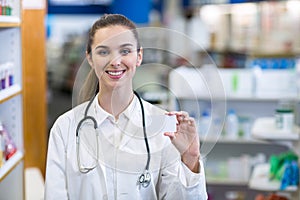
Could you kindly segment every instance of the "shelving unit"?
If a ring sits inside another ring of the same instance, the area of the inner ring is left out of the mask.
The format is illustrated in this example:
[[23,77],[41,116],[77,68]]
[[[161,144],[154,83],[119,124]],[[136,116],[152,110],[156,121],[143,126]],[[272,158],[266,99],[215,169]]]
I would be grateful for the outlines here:
[[275,140],[284,141],[295,141],[299,140],[300,136],[299,134],[300,132],[299,126],[295,125],[292,131],[291,132],[287,131],[283,131],[276,129],[275,124],[275,118],[269,117],[265,117],[267,118],[260,118],[256,120],[254,124],[251,132],[253,137],[262,140],[270,140],[277,141]]
[[[177,75],[170,73],[169,80],[169,89],[176,100],[171,97],[170,110],[184,110],[197,119],[207,108],[211,110],[212,115],[220,115],[222,126],[225,121],[225,114],[230,109],[234,109],[239,116],[251,118],[252,134],[246,139],[232,139],[214,135],[214,128],[210,123],[211,130],[204,136],[200,136],[201,146],[200,152],[204,158],[207,175],[213,175],[215,171],[216,177],[207,176],[208,190],[212,195],[214,199],[224,199],[226,191],[241,191],[246,193],[245,200],[253,200],[258,192],[268,194],[270,190],[264,190],[264,187],[249,187],[248,182],[255,180],[249,177],[248,181],[233,181],[224,176],[224,169],[228,158],[248,154],[252,156],[256,153],[264,153],[268,162],[270,155],[281,153],[292,149],[300,156],[300,143],[298,134],[274,131],[272,127],[273,122],[267,119],[275,115],[275,111],[281,101],[288,101],[295,105],[296,125],[300,125],[300,100],[297,92],[296,81],[292,82],[295,77],[289,77],[289,73],[295,73],[294,67],[288,62],[283,64],[276,59],[287,61],[299,58],[299,40],[293,36],[298,34],[300,17],[299,12],[300,5],[298,1],[287,1],[271,2],[267,1],[251,2],[244,4],[232,4],[224,2],[220,5],[209,2],[191,1],[187,7],[194,10],[195,18],[200,14],[202,20],[208,28],[211,34],[209,46],[207,50],[209,55],[205,63],[190,63],[197,66],[189,66],[185,69],[176,68]],[[261,124],[254,121],[266,117],[267,123],[267,134],[261,134]],[[204,64],[212,63],[217,70],[211,70],[214,74],[207,73]],[[223,68],[234,68],[234,72],[226,77],[227,73],[221,74],[226,70],[233,70]],[[300,199],[294,192],[292,200]],[[215,169],[220,162],[221,169]],[[258,164],[254,169],[255,171],[260,169]],[[257,73],[258,65],[262,70]],[[271,72],[275,72],[274,76],[269,76]],[[221,83],[220,78],[227,78]],[[193,20],[187,19],[186,24]],[[197,68],[200,73],[192,69]],[[238,84],[243,87],[238,88]],[[297,127],[294,132],[298,132]],[[234,169],[239,170],[239,166]],[[262,60],[267,62],[259,62]]]
[[268,144],[269,142],[251,138],[235,138],[237,139],[222,137],[218,138],[214,137],[204,137],[200,136],[200,141],[206,142],[209,143],[213,143],[217,141],[220,144],[233,144],[231,145],[238,144]]
[[18,26],[20,23],[20,18],[16,16],[0,16],[0,19],[1,27],[11,27]]
[[[243,176],[240,180],[237,175],[233,176],[229,166],[229,159],[237,159],[247,155],[251,157],[256,156],[262,153],[265,157],[264,163],[268,160],[271,155],[288,151],[295,143],[299,141],[299,135],[292,133],[285,133],[278,131],[274,132],[274,121],[271,121],[279,102],[285,100],[298,105],[299,99],[291,97],[284,97],[248,95],[225,95],[226,88],[219,90],[220,94],[213,90],[209,91],[210,81],[214,83],[214,75],[205,73],[196,77],[196,73],[190,68],[190,72],[179,69],[178,74],[171,72],[169,77],[170,83],[170,89],[177,100],[172,99],[170,104],[174,106],[171,110],[184,110],[197,119],[202,111],[208,109],[212,111],[212,122],[214,117],[221,117],[220,126],[225,122],[226,111],[233,108],[239,116],[250,118],[250,127],[249,134],[245,137],[230,138],[220,133],[215,135],[214,130],[222,131],[222,127],[215,129],[211,123],[208,132],[204,135],[200,135],[201,149],[201,153],[204,158],[207,176],[208,191],[212,191],[215,199],[224,199],[226,191],[243,191],[246,195],[246,200],[254,199],[257,192],[256,188],[249,187],[250,176],[252,169],[243,168],[249,172],[249,177]],[[271,135],[278,139],[275,142],[268,139]],[[233,169],[237,170],[245,165],[240,164]],[[299,113],[299,105],[295,107],[295,113]],[[207,87],[203,82],[203,77],[205,77],[207,82]],[[267,194],[269,190],[259,192]],[[250,164],[250,160],[245,160]],[[259,134],[263,131],[265,134]],[[191,89],[192,92],[186,91]],[[294,130],[298,130],[297,126]],[[261,127],[267,128],[263,129]]]
[[[289,146],[291,150],[295,152],[300,157],[299,151],[300,153],[300,140],[299,142],[300,134],[300,130],[298,125],[295,125],[291,132],[281,131],[276,129],[275,124],[275,118],[260,118],[255,121],[252,130],[252,137],[262,140],[268,140],[272,142],[283,141],[292,142]],[[265,163],[257,166],[256,165],[254,169],[249,182],[249,188],[262,191],[280,192],[280,181],[269,181],[269,171],[270,167],[269,163]],[[293,186],[287,188],[287,189],[282,192],[290,192],[293,200],[300,199],[300,194],[299,187]],[[300,166],[300,161],[298,162],[299,166]]]
[[0,169],[0,195],[1,199],[8,199],[15,200],[24,199],[24,157],[23,134],[23,112],[22,95],[23,91],[22,82],[22,61],[21,28],[21,0],[13,0],[9,2],[12,9],[11,16],[0,16],[0,42],[1,46],[0,51],[0,66],[8,62],[12,63],[13,73],[13,84],[10,86],[0,90],[0,119],[4,126],[11,136],[17,148],[17,152],[7,161],[4,164]]
[[[200,136],[201,146],[201,152],[205,158],[207,177],[208,191],[218,190],[218,193],[226,194],[226,191],[247,191],[247,195],[246,199],[253,199],[259,189],[261,193],[268,193],[278,187],[278,183],[270,183],[270,188],[263,186],[261,186],[256,182],[269,184],[265,179],[261,180],[257,180],[252,177],[247,180],[229,179],[228,174],[215,177],[211,177],[211,170],[216,170],[215,167],[218,163],[223,162],[223,165],[227,165],[227,159],[231,157],[238,157],[247,154],[254,157],[257,153],[264,153],[267,161],[271,155],[281,153],[293,148],[299,156],[299,144],[299,134],[295,134],[299,129],[298,125],[295,128],[295,132],[287,133],[275,131],[273,117],[276,106],[281,99],[269,98],[253,98],[252,100],[248,97],[231,97],[227,99],[226,108],[234,108],[238,114],[251,116],[253,121],[251,135],[246,138],[230,138],[221,135],[213,136],[208,135]],[[211,106],[211,100],[205,97],[196,99],[190,98],[183,98],[181,97],[176,100],[180,103],[181,110],[185,110],[190,113],[195,113],[196,108],[202,110],[207,107]],[[299,195],[296,191],[291,190],[291,195]],[[257,170],[261,173],[259,166],[255,166],[253,170]],[[298,99],[288,99],[294,102],[298,102]],[[215,195],[216,199],[225,197]],[[300,198],[297,196],[293,197],[292,200]]]
[[1,166],[0,175],[0,181],[5,180],[5,179],[10,172],[15,169],[15,166],[16,168],[18,164],[22,161],[23,157],[24,157],[23,152],[19,151],[17,151],[5,164],[2,168]]
[[[270,165],[266,163],[267,164],[262,164],[255,166],[249,182],[249,188],[256,190],[264,191],[275,192],[280,191],[280,182],[278,181],[270,181],[268,176],[270,168]],[[287,192],[296,192],[298,189],[298,187],[289,187],[285,190],[283,191]]]
[[232,180],[225,179],[213,178],[207,178],[207,183],[210,185],[218,185],[229,186],[227,185],[236,186],[242,186],[246,187],[248,185],[248,181]]

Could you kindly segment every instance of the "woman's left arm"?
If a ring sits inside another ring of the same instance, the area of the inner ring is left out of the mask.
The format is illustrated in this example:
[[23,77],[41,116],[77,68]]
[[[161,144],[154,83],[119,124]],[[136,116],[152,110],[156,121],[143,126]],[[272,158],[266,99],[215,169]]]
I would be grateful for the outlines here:
[[170,166],[164,170],[161,183],[163,190],[160,195],[161,199],[198,199],[205,200],[208,198],[206,188],[205,174],[204,170],[203,163],[200,159],[200,143],[194,118],[189,117],[188,113],[184,112],[169,112],[168,115],[176,115],[177,121],[177,126],[176,132],[172,133],[164,133],[164,135],[169,137],[173,145],[173,151],[177,149],[176,153],[180,153],[181,163],[174,163],[175,166]]
[[171,139],[171,140],[173,144],[179,152],[180,153],[182,162],[193,172],[195,173],[199,173],[200,167],[200,161],[199,163],[200,155],[200,143],[197,131],[195,119],[189,116],[187,112],[182,111],[180,112],[169,112],[166,114],[171,115],[176,115],[177,121],[177,131],[173,133],[169,132],[163,134],[167,136]]

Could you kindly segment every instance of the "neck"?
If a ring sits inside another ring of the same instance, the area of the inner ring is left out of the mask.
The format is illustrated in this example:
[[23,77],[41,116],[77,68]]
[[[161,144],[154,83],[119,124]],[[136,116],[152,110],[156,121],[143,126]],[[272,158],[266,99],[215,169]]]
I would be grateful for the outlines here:
[[106,91],[103,90],[103,89],[99,91],[98,100],[99,103],[102,108],[106,111],[111,114],[117,119],[120,113],[122,112],[128,107],[132,100],[134,95],[133,92],[132,88],[127,88],[129,89],[117,89]]

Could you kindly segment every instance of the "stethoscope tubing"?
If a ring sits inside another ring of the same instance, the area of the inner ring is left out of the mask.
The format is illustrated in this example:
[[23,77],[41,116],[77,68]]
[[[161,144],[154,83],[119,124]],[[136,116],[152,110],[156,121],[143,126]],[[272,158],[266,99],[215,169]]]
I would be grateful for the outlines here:
[[[142,120],[144,139],[147,152],[147,162],[145,167],[145,171],[139,176],[139,182],[143,187],[147,187],[150,183],[151,179],[151,174],[149,173],[149,169],[151,157],[150,149],[147,136],[146,127],[145,113],[143,103],[139,95],[136,91],[133,91],[137,98],[138,98],[141,108],[142,116]],[[87,173],[94,169],[96,167],[88,168],[81,168],[80,164],[79,151],[79,144],[80,142],[79,131],[84,121],[88,120],[92,120],[94,125],[94,128],[97,129],[98,127],[96,119],[93,117],[88,115],[88,111],[95,98],[98,95],[94,95],[92,99],[89,102],[86,108],[84,113],[84,117],[80,120],[76,128],[76,143],[77,149],[76,147],[77,155],[77,160],[80,172],[83,173]],[[98,151],[98,145],[99,145],[97,140],[97,151]],[[98,152],[97,152],[97,156],[98,156]]]
[[147,157],[147,161],[145,169],[147,171],[149,170],[150,160],[151,158],[150,149],[147,136],[146,129],[145,115],[144,111],[144,107],[142,101],[140,97],[136,91],[134,91],[134,93],[137,97],[140,103],[142,115],[142,120],[143,130],[145,143],[148,156]]

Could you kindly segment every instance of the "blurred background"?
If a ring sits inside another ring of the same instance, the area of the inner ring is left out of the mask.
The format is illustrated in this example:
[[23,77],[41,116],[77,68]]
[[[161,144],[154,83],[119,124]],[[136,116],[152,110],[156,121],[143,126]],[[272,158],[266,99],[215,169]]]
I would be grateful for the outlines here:
[[[299,166],[300,144],[299,140],[300,64],[300,1],[294,0],[135,0],[128,1],[120,0],[9,0],[0,2],[3,9],[0,14],[0,40],[5,48],[1,49],[0,76],[2,80],[8,70],[16,79],[13,89],[0,88],[0,119],[10,132],[21,155],[13,166],[4,171],[0,167],[0,197],[11,183],[18,185],[18,194],[4,194],[10,199],[19,199],[24,196],[22,181],[27,176],[23,177],[22,171],[28,169],[28,173],[37,174],[29,170],[36,169],[38,176],[26,184],[34,188],[38,188],[33,184],[38,184],[41,191],[25,189],[31,196],[26,199],[40,199],[43,193],[43,184],[48,136],[51,128],[57,117],[74,106],[73,89],[78,70],[85,65],[85,52],[88,29],[104,13],[122,13],[138,25],[142,44],[145,48],[142,68],[138,68],[134,81],[134,87],[144,99],[167,110],[185,110],[196,119],[201,143],[201,151],[205,165],[209,200],[224,200],[285,199],[296,200],[300,199],[299,184]],[[17,50],[17,59],[10,57],[11,52]],[[8,52],[4,50],[11,46],[15,49]],[[17,67],[9,67],[11,62]],[[18,35],[23,39],[17,40]],[[6,42],[11,37],[11,42]]]

